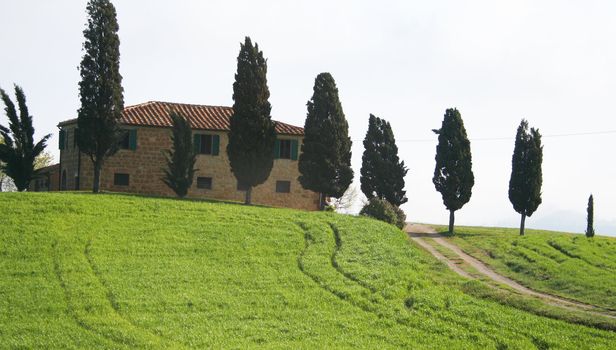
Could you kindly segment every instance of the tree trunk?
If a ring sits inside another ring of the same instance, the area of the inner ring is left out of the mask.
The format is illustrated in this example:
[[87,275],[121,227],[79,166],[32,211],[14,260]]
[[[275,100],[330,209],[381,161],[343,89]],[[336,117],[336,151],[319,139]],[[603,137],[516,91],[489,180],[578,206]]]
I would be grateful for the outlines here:
[[322,211],[325,209],[325,195],[323,193],[319,193],[319,210]]
[[454,210],[450,210],[449,227],[449,232],[450,234],[454,234],[454,224],[455,218],[454,214],[455,212]]
[[251,203],[252,197],[251,199],[252,191],[252,186],[251,186],[247,188],[245,195],[245,205],[251,205]]
[[93,193],[99,193],[100,191],[100,174],[102,166],[99,162],[94,162],[94,168],[93,187]]
[[522,236],[524,235],[525,225],[525,220],[526,216],[523,212],[523,214],[521,214],[521,218],[520,231],[520,236]]

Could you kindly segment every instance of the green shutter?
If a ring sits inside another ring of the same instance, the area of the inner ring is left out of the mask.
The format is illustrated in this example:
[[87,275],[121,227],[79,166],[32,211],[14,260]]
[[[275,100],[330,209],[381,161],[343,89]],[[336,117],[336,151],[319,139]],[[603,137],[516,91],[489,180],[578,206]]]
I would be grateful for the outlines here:
[[279,159],[280,157],[280,140],[278,139],[275,140],[274,151],[274,159]]
[[129,130],[129,149],[132,150],[136,150],[137,146],[137,131],[136,129],[133,129]]
[[193,138],[193,142],[194,150],[195,154],[199,154],[201,149],[201,135],[199,134],[194,134]]
[[218,135],[213,135],[212,138],[212,154],[213,156],[217,156],[219,155],[220,141],[220,136]]
[[62,128],[59,132],[59,149],[62,150],[64,149],[65,141],[65,130],[63,129]]
[[298,158],[298,141],[296,140],[291,140],[291,160],[297,160]]

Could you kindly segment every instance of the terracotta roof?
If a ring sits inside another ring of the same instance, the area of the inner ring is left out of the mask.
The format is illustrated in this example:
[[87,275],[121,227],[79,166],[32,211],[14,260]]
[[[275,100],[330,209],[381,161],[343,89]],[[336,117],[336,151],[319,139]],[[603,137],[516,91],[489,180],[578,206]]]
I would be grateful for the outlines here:
[[[229,131],[230,118],[233,113],[232,107],[214,106],[151,101],[144,103],[125,107],[122,113],[121,123],[127,125],[143,126],[166,127],[172,127],[172,122],[169,113],[172,111],[176,111],[188,118],[193,129],[204,130],[216,130]],[[275,120],[276,133],[288,135],[303,135],[303,128],[276,121]],[[77,119],[71,119],[59,123],[58,127],[75,123]]]
[[36,171],[40,174],[40,173],[53,172],[57,172],[59,169],[59,163],[58,163],[51,165],[37,169]]

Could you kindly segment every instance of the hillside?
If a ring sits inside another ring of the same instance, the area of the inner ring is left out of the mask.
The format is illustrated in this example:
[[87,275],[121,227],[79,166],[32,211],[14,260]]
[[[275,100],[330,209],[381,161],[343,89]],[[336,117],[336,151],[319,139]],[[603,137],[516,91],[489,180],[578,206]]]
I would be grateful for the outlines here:
[[459,227],[451,240],[469,254],[479,259],[497,271],[534,289],[610,309],[616,309],[616,238],[600,236],[588,239],[583,235],[534,230],[528,230],[525,236],[520,237],[518,229],[467,227]]
[[501,349],[608,348],[616,342],[616,333],[537,316],[511,307],[469,296],[461,291],[467,283],[409,241],[403,232],[374,220],[323,213],[313,213],[227,204],[119,195],[2,193],[3,223],[0,227],[0,348],[254,348],[497,348]]

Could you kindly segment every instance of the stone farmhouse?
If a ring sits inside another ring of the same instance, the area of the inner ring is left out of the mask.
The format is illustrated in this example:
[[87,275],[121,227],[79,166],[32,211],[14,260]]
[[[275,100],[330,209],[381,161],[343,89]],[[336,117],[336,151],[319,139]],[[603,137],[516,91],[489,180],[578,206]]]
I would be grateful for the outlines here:
[[[193,129],[194,144],[197,155],[195,179],[187,197],[237,201],[243,201],[245,189],[239,184],[231,171],[226,151],[230,121],[234,109],[226,107],[160,102],[155,101],[126,107],[122,113],[121,123],[125,133],[118,152],[106,160],[101,173],[101,190],[164,196],[176,196],[161,180],[166,163],[163,151],[171,148],[171,123],[170,111],[179,112],[189,120]],[[253,189],[252,199],[255,204],[311,210],[318,210],[319,194],[303,189],[298,181],[298,155],[303,138],[303,128],[276,121],[275,128],[278,135],[276,142],[274,166],[267,181]],[[86,190],[92,188],[93,168],[88,156],[80,152],[75,139],[77,119],[59,122],[60,134],[59,140],[60,160],[58,167],[53,169],[58,177],[57,182],[60,190]]]

